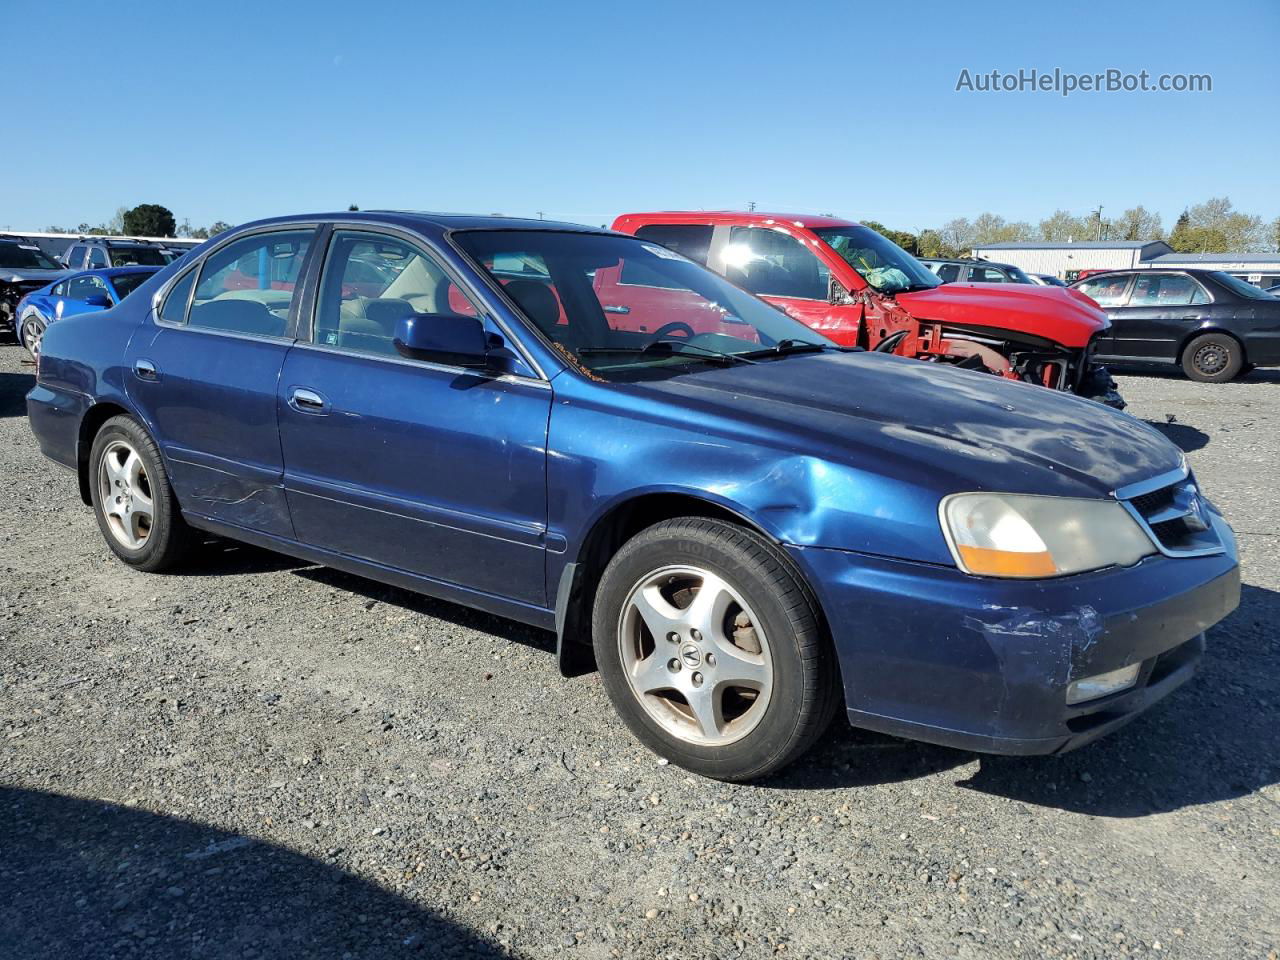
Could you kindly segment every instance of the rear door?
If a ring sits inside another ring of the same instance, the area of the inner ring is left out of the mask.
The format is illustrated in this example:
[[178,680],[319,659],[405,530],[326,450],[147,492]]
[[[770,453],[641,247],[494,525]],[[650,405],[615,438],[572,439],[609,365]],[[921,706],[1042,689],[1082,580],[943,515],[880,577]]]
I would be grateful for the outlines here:
[[440,258],[418,239],[391,231],[354,227],[333,230],[318,287],[311,335],[289,351],[279,382],[278,403],[287,495],[297,538],[307,544],[437,581],[528,604],[545,606],[546,441],[552,394],[551,387],[517,357],[517,373],[501,376],[400,357],[393,343],[396,325],[403,316],[451,313],[482,315]]
[[[154,324],[136,333],[129,347],[127,392],[148,419],[165,456],[183,512],[279,537],[293,536],[283,489],[283,469],[276,409],[277,388],[284,359],[293,340],[299,306],[298,279],[314,246],[315,224],[274,228],[245,235],[219,248],[174,281],[164,293]],[[252,289],[228,282],[233,275],[253,277]]]
[[1136,274],[1126,305],[1115,310],[1112,333],[1113,339],[1112,350],[1115,356],[1170,362],[1177,361],[1178,346],[1186,336],[1198,328],[1206,317],[1212,300],[1204,288],[1189,275],[1180,273],[1141,272]]

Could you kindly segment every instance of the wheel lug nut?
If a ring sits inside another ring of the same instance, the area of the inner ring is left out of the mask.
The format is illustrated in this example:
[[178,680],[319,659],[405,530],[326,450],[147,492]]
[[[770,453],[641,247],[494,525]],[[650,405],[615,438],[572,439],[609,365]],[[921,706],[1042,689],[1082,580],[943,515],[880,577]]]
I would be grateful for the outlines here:
[[695,686],[700,686],[703,682],[703,676],[701,672],[695,672],[692,677],[692,681]]
[[678,633],[672,632],[667,635],[668,642],[677,643],[679,642],[679,638]]
[[702,638],[700,631],[696,629],[691,631],[691,635],[692,639],[696,642],[700,642]]
[[668,663],[668,669],[672,672],[679,672],[681,668],[681,664],[678,658],[672,658]]
[[714,667],[716,662],[714,654],[707,653],[705,660],[708,667]]

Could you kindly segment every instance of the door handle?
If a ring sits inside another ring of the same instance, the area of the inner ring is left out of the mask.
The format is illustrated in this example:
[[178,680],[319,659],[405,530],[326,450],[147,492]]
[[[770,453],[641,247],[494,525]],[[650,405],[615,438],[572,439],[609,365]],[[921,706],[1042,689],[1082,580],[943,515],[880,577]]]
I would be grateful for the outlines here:
[[325,414],[328,409],[328,403],[322,395],[315,391],[301,387],[294,387],[290,393],[289,404],[297,411],[310,414]]
[[628,306],[622,305],[604,305],[603,308],[604,312],[609,313],[626,315],[630,313],[632,309]]
[[159,373],[157,368],[152,361],[145,359],[139,359],[135,361],[133,369],[136,377],[141,380],[154,382],[159,380]]

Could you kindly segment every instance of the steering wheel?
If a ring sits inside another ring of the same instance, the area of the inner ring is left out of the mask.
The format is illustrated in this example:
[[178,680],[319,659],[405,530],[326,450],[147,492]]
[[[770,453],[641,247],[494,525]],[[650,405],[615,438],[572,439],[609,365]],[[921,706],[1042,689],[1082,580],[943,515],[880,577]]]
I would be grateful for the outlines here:
[[653,341],[661,340],[677,332],[682,332],[685,337],[691,338],[695,336],[695,332],[689,324],[681,321],[672,321],[660,327],[652,336]]

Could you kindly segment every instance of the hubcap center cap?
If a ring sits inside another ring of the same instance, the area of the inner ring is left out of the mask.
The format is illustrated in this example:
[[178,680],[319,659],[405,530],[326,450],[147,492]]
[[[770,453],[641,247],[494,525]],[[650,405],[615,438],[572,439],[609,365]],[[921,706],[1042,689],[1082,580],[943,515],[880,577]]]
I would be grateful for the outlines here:
[[680,649],[680,656],[682,661],[687,667],[694,668],[699,666],[702,661],[702,654],[698,646],[693,643],[686,643]]

